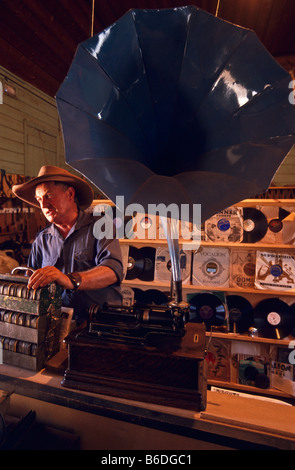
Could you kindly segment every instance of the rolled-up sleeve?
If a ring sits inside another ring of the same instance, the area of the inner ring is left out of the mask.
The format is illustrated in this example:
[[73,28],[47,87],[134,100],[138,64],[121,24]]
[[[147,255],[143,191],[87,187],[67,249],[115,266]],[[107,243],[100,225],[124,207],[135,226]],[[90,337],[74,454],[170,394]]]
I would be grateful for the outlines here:
[[95,258],[95,264],[98,266],[106,266],[112,269],[115,273],[117,277],[117,283],[121,284],[123,277],[123,270],[122,257],[120,245],[118,239],[108,240],[104,239],[97,242],[97,254]]

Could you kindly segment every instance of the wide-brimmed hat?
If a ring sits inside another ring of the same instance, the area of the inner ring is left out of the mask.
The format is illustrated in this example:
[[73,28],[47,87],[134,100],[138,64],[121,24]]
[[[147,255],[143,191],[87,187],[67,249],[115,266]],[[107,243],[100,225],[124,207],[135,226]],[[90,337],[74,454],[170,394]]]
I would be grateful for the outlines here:
[[47,182],[62,182],[73,186],[76,192],[76,197],[81,208],[85,209],[89,207],[93,201],[94,195],[92,188],[85,180],[70,173],[66,170],[55,166],[46,165],[41,167],[38,176],[22,184],[12,186],[12,192],[19,198],[33,206],[40,207],[35,198],[35,189],[37,185]]

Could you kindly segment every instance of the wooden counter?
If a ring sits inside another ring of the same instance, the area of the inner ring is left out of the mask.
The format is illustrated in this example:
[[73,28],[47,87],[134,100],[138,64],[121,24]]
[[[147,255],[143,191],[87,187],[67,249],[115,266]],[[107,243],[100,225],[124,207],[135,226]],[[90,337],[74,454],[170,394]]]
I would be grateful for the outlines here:
[[215,449],[295,449],[295,408],[288,405],[208,391],[206,411],[198,413],[192,411],[153,405],[65,388],[61,386],[61,377],[43,370],[37,373],[11,366],[0,365],[0,389],[10,392],[11,412],[22,415],[32,409],[37,412],[37,419],[46,424],[75,432],[80,436],[81,448],[95,450],[101,449],[150,450],[170,449],[174,450]]

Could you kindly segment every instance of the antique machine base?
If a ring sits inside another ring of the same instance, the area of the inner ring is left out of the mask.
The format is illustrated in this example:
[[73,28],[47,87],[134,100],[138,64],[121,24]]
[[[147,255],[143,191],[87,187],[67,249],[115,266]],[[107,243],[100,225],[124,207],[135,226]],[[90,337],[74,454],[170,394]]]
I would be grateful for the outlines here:
[[[9,364],[15,366],[37,371],[43,368],[47,359],[55,355],[59,348],[59,337],[61,316],[62,294],[62,289],[53,283],[45,287],[34,290],[27,287],[28,281],[28,277],[23,275],[5,274],[0,274],[0,357],[4,364]],[[15,269],[28,270],[20,267]]]
[[68,366],[61,384],[66,387],[119,397],[137,401],[199,411],[206,409],[206,400],[207,388],[204,357],[205,353],[205,329],[203,324],[187,323],[184,335],[178,337],[160,336],[155,345],[130,344],[122,338],[112,339],[101,338],[88,333],[87,329],[80,331],[73,331],[65,340],[68,346]]

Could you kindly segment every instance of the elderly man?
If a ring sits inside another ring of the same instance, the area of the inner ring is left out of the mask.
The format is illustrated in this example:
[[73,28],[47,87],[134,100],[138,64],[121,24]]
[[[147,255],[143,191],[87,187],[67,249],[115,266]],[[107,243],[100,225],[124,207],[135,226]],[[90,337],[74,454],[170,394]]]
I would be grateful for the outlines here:
[[50,225],[41,231],[33,242],[28,265],[35,270],[28,280],[28,287],[35,289],[46,285],[51,282],[55,282],[64,288],[63,295],[63,305],[74,308],[74,317],[79,322],[83,322],[87,317],[88,308],[93,304],[102,305],[106,302],[116,302],[121,301],[120,285],[123,275],[121,252],[118,240],[114,239],[95,239],[93,232],[93,226],[97,219],[89,212],[84,211],[93,202],[93,191],[87,182],[63,169],[53,166],[43,166],[40,170],[38,176],[23,184],[13,186],[12,190],[15,195],[26,202],[40,208]]

